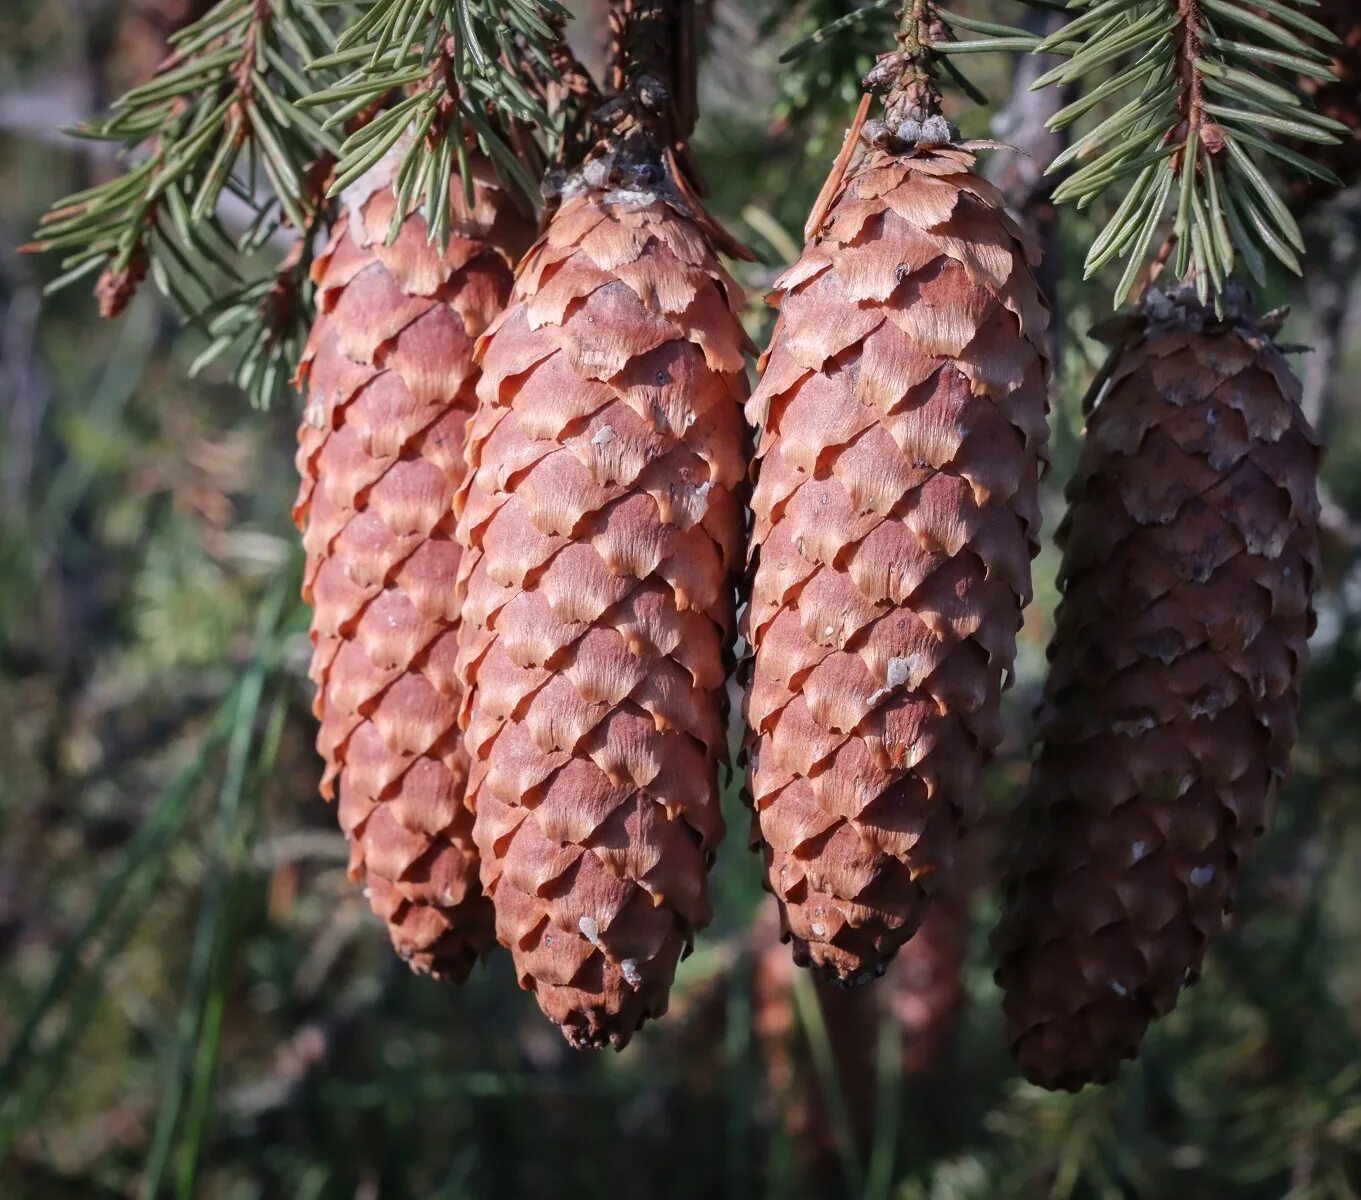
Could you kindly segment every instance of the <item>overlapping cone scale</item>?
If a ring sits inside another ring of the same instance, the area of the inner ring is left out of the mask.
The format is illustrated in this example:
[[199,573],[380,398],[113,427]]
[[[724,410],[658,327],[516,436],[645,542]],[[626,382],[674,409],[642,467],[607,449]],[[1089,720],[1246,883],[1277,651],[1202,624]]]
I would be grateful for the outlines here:
[[800,260],[778,283],[779,323],[747,414],[761,430],[752,548],[755,581],[745,631],[754,652],[746,701],[749,787],[755,810],[753,831],[797,959],[849,984],[874,977],[918,927],[935,883],[949,871],[958,833],[980,810],[979,772],[998,739],[998,698],[1010,674],[1038,533],[1037,482],[1046,439],[1046,362],[1041,341],[1049,316],[1030,269],[1036,259],[993,186],[973,172],[973,155],[948,147],[904,156],[874,151],[848,179]]
[[464,430],[475,401],[474,344],[510,295],[514,257],[533,235],[487,169],[479,167],[471,207],[455,179],[448,251],[430,245],[422,215],[408,216],[392,246],[385,244],[394,210],[390,164],[382,163],[349,190],[334,235],[314,266],[318,313],[298,376],[307,399],[297,459],[302,482],[294,512],[307,552],[304,597],[313,608],[311,669],[325,770],[321,793],[334,800],[350,847],[350,873],[388,927],[394,947],[417,971],[457,981],[465,977],[479,955],[494,943],[490,905],[480,892],[471,814],[462,803],[468,765],[457,727],[459,692],[455,664],[457,546],[452,500],[464,473]]
[[462,628],[459,653],[467,744],[472,760],[469,790],[485,888],[495,902],[498,938],[512,950],[520,982],[577,1046],[624,1045],[641,1022],[664,1011],[676,962],[711,915],[705,874],[722,833],[717,773],[726,756],[724,691],[734,619],[733,573],[741,563],[746,340],[736,315],[742,298],[689,214],[658,197],[590,190],[567,200],[521,266],[514,301],[481,344],[480,406],[469,432],[470,474],[460,494]]
[[1072,1089],[1112,1078],[1122,1060],[1133,1056],[1150,1020],[1172,1009],[1181,986],[1198,974],[1207,941],[1221,928],[1240,862],[1267,820],[1270,795],[1288,768],[1300,679],[1313,620],[1310,597],[1317,556],[1316,444],[1298,405],[1300,387],[1268,336],[1240,322],[1216,320],[1191,299],[1152,296],[1146,315],[1126,330],[1112,378],[1092,416],[1059,538],[1064,550],[1060,605],[1040,723],[1041,747],[1012,841],[1004,916],[994,936],[1011,1044],[1025,1075],[1046,1087]]

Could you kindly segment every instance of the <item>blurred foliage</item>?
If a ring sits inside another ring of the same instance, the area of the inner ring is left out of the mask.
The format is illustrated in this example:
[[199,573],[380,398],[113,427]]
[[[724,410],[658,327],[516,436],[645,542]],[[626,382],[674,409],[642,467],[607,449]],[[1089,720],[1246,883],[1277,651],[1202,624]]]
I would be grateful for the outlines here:
[[[1239,920],[1194,988],[1112,1087],[1058,1098],[1019,1083],[1003,1046],[986,942],[997,900],[986,886],[977,900],[964,1017],[928,1072],[900,1078],[891,1035],[880,1044],[881,1082],[871,1145],[828,1179],[786,1129],[755,1023],[751,974],[767,928],[736,789],[725,798],[731,831],[716,869],[717,919],[683,967],[670,1012],[617,1057],[573,1054],[516,986],[504,955],[455,992],[408,975],[344,874],[345,848],[317,783],[291,505],[295,407],[252,412],[226,380],[186,382],[186,366],[201,349],[147,293],[118,326],[100,323],[82,294],[37,299],[52,266],[10,253],[54,197],[97,181],[108,165],[78,145],[0,133],[0,933],[0,1195],[12,1200],[145,1196],[382,1200],[517,1197],[830,1197],[858,1178],[866,1196],[914,1200],[1279,1200],[1340,1200],[1361,1195],[1361,869],[1361,407],[1348,381],[1361,369],[1361,307],[1353,303],[1358,207],[1353,197],[1315,209],[1303,221],[1311,249],[1303,282],[1272,276],[1264,300],[1297,308],[1287,340],[1319,347],[1299,360],[1316,418],[1329,433],[1327,574],[1295,776],[1245,881]],[[748,275],[754,336],[770,328],[759,299],[792,249],[858,96],[830,57],[793,73],[775,60],[808,26],[780,0],[719,0],[712,13],[699,150],[720,216],[761,253]],[[1082,282],[1080,263],[1103,214],[1066,212],[1052,237],[1063,320],[1045,520],[1052,531],[1079,437],[1081,396],[1099,358],[1083,331],[1107,306],[1108,290]],[[25,3],[0,13],[4,86],[108,69],[48,4]],[[1023,747],[1054,601],[1055,554],[1045,549],[1007,716],[1012,734],[988,784],[997,817],[1026,772]],[[970,66],[996,108],[1009,100],[1008,60],[989,56]],[[817,1006],[797,1005],[799,1054],[819,1041]],[[986,133],[992,111],[969,111],[951,98],[969,133]],[[1011,23],[1016,6],[996,0],[967,11]],[[833,1112],[838,1082],[819,1075]]]

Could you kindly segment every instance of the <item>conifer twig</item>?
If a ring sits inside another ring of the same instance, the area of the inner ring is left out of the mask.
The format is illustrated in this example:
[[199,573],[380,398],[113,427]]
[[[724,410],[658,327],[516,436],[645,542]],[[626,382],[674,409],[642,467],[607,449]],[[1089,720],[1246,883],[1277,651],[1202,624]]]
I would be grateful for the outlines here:
[[1091,247],[1085,264],[1088,277],[1118,259],[1126,264],[1114,294],[1117,307],[1132,295],[1161,232],[1175,238],[1170,265],[1177,278],[1194,284],[1203,302],[1220,296],[1240,263],[1260,284],[1272,257],[1296,273],[1304,243],[1298,225],[1267,174],[1268,162],[1326,179],[1329,173],[1277,139],[1287,137],[1317,143],[1332,142],[1344,126],[1315,112],[1299,80],[1331,78],[1330,58],[1311,43],[1336,40],[1325,28],[1299,12],[1299,0],[1273,0],[1270,5],[1248,6],[1229,0],[1077,0],[1075,16],[1037,49],[1064,55],[1066,60],[1040,77],[1033,86],[1082,85],[1085,94],[1052,117],[1050,127],[1061,130],[1083,119],[1095,121],[1049,168],[1069,173],[1055,189],[1054,199],[1087,207],[1109,192],[1122,199]]
[[[342,79],[304,99],[303,103],[332,109],[325,127],[338,126],[394,88],[407,90],[406,96],[365,127],[350,134],[340,148],[331,194],[336,195],[406,139],[393,184],[398,203],[393,220],[394,232],[420,202],[435,215],[448,209],[443,202],[455,171],[470,186],[470,154],[474,146],[490,159],[500,175],[530,199],[538,196],[538,162],[526,163],[526,146],[512,132],[517,122],[543,129],[549,122],[541,97],[535,90],[531,70],[557,77],[552,51],[566,11],[556,0],[418,0],[373,0],[340,34],[333,52],[313,60],[311,70],[347,69]],[[430,239],[441,243],[448,238],[447,219],[430,221]]]
[[[185,317],[208,328],[222,318],[239,327],[251,324],[274,278],[250,278],[248,261],[284,225],[313,232],[319,210],[312,200],[308,175],[318,156],[333,153],[338,143],[299,104],[308,88],[299,68],[329,45],[330,31],[306,0],[223,0],[172,38],[172,52],[151,80],[120,97],[108,118],[78,128],[77,136],[116,144],[131,162],[124,173],[60,202],[45,215],[28,250],[63,253],[62,273],[48,288],[49,293],[97,273],[96,291],[104,317],[119,316],[148,274]],[[277,361],[289,352],[289,339],[261,325],[262,336],[245,339],[236,369],[255,399],[263,403],[286,374]],[[246,232],[233,240],[219,217],[228,199],[251,214]],[[227,346],[219,346],[205,361],[221,356]]]
[[862,96],[854,118],[846,134],[842,148],[834,162],[832,169],[817,198],[804,229],[805,240],[811,240],[818,232],[838,192],[850,163],[858,147],[860,134],[866,122],[873,97],[867,91]]
[[78,136],[117,143],[136,157],[135,164],[122,176],[61,202],[45,216],[31,250],[71,250],[55,288],[101,269],[101,307],[107,317],[121,312],[147,270],[189,312],[218,269],[229,271],[230,244],[215,217],[223,191],[251,194],[232,173],[242,155],[263,169],[287,220],[299,225],[304,218],[300,203],[302,173],[317,141],[328,142],[312,119],[292,111],[297,77],[287,60],[315,51],[325,30],[298,0],[227,0],[173,38],[174,51],[151,81],[120,98],[109,119],[79,128]]
[[[63,273],[49,291],[98,273],[97,293],[104,316],[118,316],[147,275],[210,340],[194,368],[229,359],[234,380],[262,405],[287,384],[311,315],[310,269],[315,240],[329,227],[338,193],[406,137],[408,144],[394,185],[400,203],[393,230],[418,202],[444,217],[430,222],[432,239],[448,237],[448,206],[440,202],[456,169],[467,182],[470,153],[477,147],[530,197],[537,193],[542,156],[527,126],[545,127],[545,108],[527,81],[531,66],[555,77],[550,48],[565,10],[554,0],[376,0],[362,7],[338,36],[319,12],[341,0],[221,0],[200,20],[183,29],[155,77],[117,101],[109,118],[78,130],[81,136],[117,143],[132,161],[125,174],[62,202],[46,215],[29,250],[61,252]],[[295,231],[293,247],[282,263],[261,273],[251,262],[283,227]],[[228,196],[251,215],[245,233],[231,237],[218,216]]]

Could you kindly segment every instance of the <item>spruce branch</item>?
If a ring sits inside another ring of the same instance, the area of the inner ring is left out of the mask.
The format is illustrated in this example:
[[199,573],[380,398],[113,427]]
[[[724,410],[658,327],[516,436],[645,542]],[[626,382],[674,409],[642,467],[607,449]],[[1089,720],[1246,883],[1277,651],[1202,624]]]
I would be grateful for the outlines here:
[[[552,54],[564,10],[552,0],[382,0],[220,0],[207,15],[172,39],[173,53],[151,81],[118,100],[109,119],[81,129],[79,135],[119,143],[131,160],[124,175],[63,201],[44,218],[31,249],[64,252],[63,271],[52,290],[99,272],[97,292],[105,316],[121,313],[146,275],[210,338],[194,369],[225,360],[236,382],[261,406],[286,386],[312,316],[310,270],[316,241],[330,226],[339,192],[407,135],[410,139],[396,184],[401,206],[393,227],[418,203],[429,205],[432,238],[448,237],[448,188],[454,169],[468,182],[470,153],[477,145],[530,195],[537,191],[539,149],[525,123],[547,120],[526,64],[556,78]],[[245,230],[229,232],[218,215],[227,192],[244,203],[250,216]],[[283,238],[293,245],[279,265],[258,266],[262,249]],[[338,39],[320,9],[337,8],[352,20]]]
[[[277,278],[248,279],[250,260],[285,225],[309,240],[327,218],[315,174],[339,144],[300,103],[309,88],[300,68],[328,46],[331,32],[306,0],[223,0],[171,39],[172,52],[152,80],[121,96],[106,119],[77,128],[75,135],[118,144],[130,162],[126,172],[60,202],[42,218],[30,251],[63,252],[62,274],[48,286],[49,293],[98,272],[96,291],[104,317],[119,316],[148,274],[184,317],[212,331],[215,317],[230,309],[240,324],[245,297],[257,306]],[[267,401],[293,343],[280,325],[250,307],[258,326],[235,369],[260,382],[249,389],[257,402]],[[218,215],[229,192],[252,216],[245,231],[233,237]],[[205,363],[227,352],[215,339]]]
[[[289,385],[296,364],[300,361],[315,307],[311,268],[318,240],[334,219],[334,204],[325,193],[336,162],[333,153],[322,151],[308,172],[304,223],[297,228],[292,246],[274,272],[239,282],[198,315],[211,341],[190,366],[190,376],[198,376],[210,365],[224,360],[231,364],[231,380],[249,396],[255,407],[265,407]],[[268,233],[270,227],[259,222],[252,233],[256,241]]]
[[776,111],[779,128],[802,128],[824,119],[828,97],[837,96],[843,109],[854,105],[862,88],[862,79],[886,44],[893,0],[873,0],[857,8],[842,0],[806,0],[794,7],[773,3],[761,30],[764,42],[791,47],[780,58],[786,66],[776,74],[782,98]]
[[235,278],[234,246],[215,215],[227,189],[259,208],[252,182],[262,170],[271,187],[272,201],[295,226],[305,222],[302,181],[319,145],[331,143],[314,118],[295,107],[302,81],[294,64],[315,54],[328,34],[325,27],[302,0],[224,0],[172,40],[173,51],[154,79],[119,98],[107,119],[78,128],[76,135],[120,144],[133,160],[125,174],[59,202],[42,220],[31,250],[67,252],[53,290],[100,270],[101,309],[107,317],[119,314],[148,272],[185,313],[196,312],[219,274]]
[[[341,147],[330,195],[336,195],[402,143],[401,160],[393,181],[398,204],[393,223],[394,232],[420,203],[432,214],[447,213],[446,197],[454,171],[471,187],[470,155],[474,145],[490,159],[500,174],[531,199],[538,196],[540,162],[522,127],[548,128],[551,123],[533,73],[559,77],[553,56],[566,10],[553,0],[371,0],[339,35],[334,51],[315,58],[311,70],[345,69],[342,79],[305,99],[304,105],[333,108],[323,127],[334,130],[397,88],[407,94],[376,118],[348,136]],[[431,239],[443,242],[448,236],[447,218],[430,221]]]
[[646,157],[650,147],[666,147],[685,160],[686,174],[697,179],[687,147],[697,121],[694,0],[613,0],[609,15],[611,39],[610,102],[596,114],[598,123],[608,131],[606,141],[626,151],[630,142]]
[[1050,172],[1066,172],[1053,197],[1086,208],[1112,192],[1123,193],[1119,205],[1092,245],[1085,265],[1088,278],[1117,259],[1125,264],[1114,294],[1117,308],[1137,289],[1161,232],[1170,237],[1169,252],[1153,264],[1194,285],[1203,302],[1220,298],[1239,263],[1261,284],[1269,256],[1297,273],[1304,239],[1265,167],[1272,162],[1319,179],[1331,173],[1275,139],[1284,137],[1319,144],[1334,142],[1345,127],[1315,111],[1300,79],[1331,79],[1330,59],[1309,40],[1337,41],[1327,29],[1298,10],[1310,0],[1268,0],[1247,7],[1236,0],[1073,0],[1078,14],[1037,48],[1065,56],[1065,61],[1039,78],[1033,86],[1082,85],[1086,94],[1052,118],[1051,127],[1062,128],[1088,118],[1095,120],[1051,166]]
[[[300,205],[302,223],[293,227],[293,244],[275,270],[230,288],[200,315],[200,322],[212,341],[191,365],[190,376],[197,376],[211,364],[223,360],[232,363],[231,379],[249,396],[255,407],[267,407],[273,398],[289,386],[304,349],[315,312],[312,266],[317,248],[334,221],[338,202],[329,193],[337,162],[336,152],[327,146],[320,149],[307,172]],[[268,209],[239,242],[243,254],[258,253],[286,221],[268,222]],[[346,131],[362,129],[393,100],[389,94],[350,119]]]

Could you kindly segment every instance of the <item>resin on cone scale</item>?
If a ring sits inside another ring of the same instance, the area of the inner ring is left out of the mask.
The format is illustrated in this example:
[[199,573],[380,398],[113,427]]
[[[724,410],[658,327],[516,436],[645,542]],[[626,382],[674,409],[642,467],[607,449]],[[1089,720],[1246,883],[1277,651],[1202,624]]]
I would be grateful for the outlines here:
[[482,879],[495,904],[498,936],[513,954],[519,980],[576,1047],[623,1046],[643,1020],[663,1013],[676,963],[711,916],[706,874],[722,832],[717,775],[727,756],[725,685],[734,619],[733,575],[741,563],[746,338],[737,318],[743,295],[716,258],[705,218],[675,189],[672,172],[653,161],[592,163],[519,268],[514,301],[481,344],[480,406],[469,432],[470,473],[460,496],[462,630],[459,663]]
[[446,251],[428,241],[424,215],[409,215],[391,246],[386,243],[396,203],[391,186],[395,153],[347,190],[333,236],[314,266],[318,313],[298,376],[307,398],[297,460],[302,482],[294,513],[308,553],[303,596],[313,608],[311,677],[317,688],[318,748],[326,764],[321,793],[334,800],[350,847],[350,872],[387,926],[395,949],[416,971],[459,982],[493,941],[491,908],[480,890],[471,815],[463,804],[468,763],[456,725],[460,691],[455,670],[458,558],[452,500],[464,473],[464,431],[475,401],[474,344],[510,296],[514,260],[533,232],[485,164],[477,165],[471,206],[457,177],[451,186],[451,233]]
[[761,429],[752,547],[755,580],[745,630],[753,651],[746,705],[753,832],[797,960],[848,984],[875,977],[919,926],[931,893],[950,870],[958,833],[980,810],[979,773],[998,740],[998,700],[1010,674],[1038,533],[1037,484],[1046,438],[1047,363],[1041,343],[1049,315],[1032,273],[1036,252],[1006,213],[998,190],[978,175],[967,144],[898,140],[871,123],[858,154],[799,262],[777,282],[778,324],[747,414]]
[[1113,372],[1092,415],[1058,539],[1063,548],[1062,593],[1039,723],[1041,747],[1011,843],[1005,911],[994,937],[1011,1045],[1025,1076],[1046,1087],[1071,1089],[1112,1078],[1122,1060],[1133,1056],[1150,1021],[1172,1009],[1182,985],[1198,975],[1207,942],[1222,926],[1240,863],[1266,822],[1273,791],[1287,771],[1308,636],[1314,624],[1310,598],[1317,557],[1317,444],[1299,408],[1300,387],[1270,336],[1275,327],[1244,316],[1245,298],[1235,290],[1221,321],[1190,294],[1151,294],[1140,315],[1113,323]]

